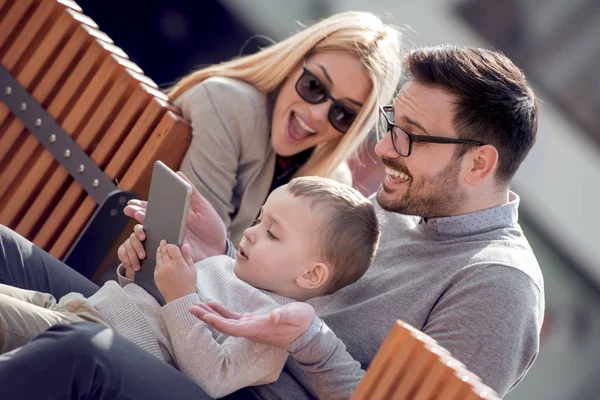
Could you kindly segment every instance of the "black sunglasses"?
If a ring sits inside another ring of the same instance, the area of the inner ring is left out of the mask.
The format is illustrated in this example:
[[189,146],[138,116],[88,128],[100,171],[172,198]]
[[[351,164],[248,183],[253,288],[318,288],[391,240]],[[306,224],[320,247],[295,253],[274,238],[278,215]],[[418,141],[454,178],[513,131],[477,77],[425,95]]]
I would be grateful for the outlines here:
[[388,113],[392,115],[394,111],[393,106],[389,105],[390,106],[379,106],[380,111],[379,126],[380,132],[386,133],[391,131],[392,143],[395,150],[401,157],[409,157],[412,151],[413,143],[418,142],[445,144],[463,144],[481,146],[487,144],[479,141],[476,141],[450,138],[437,136],[421,135],[414,134],[402,127],[396,124],[388,117]]
[[342,133],[346,133],[356,117],[357,113],[349,107],[332,96],[327,88],[318,77],[313,74],[306,66],[303,66],[303,72],[297,82],[295,87],[298,94],[303,100],[311,104],[319,104],[331,99],[332,104],[328,112],[328,119],[330,123],[334,128]]

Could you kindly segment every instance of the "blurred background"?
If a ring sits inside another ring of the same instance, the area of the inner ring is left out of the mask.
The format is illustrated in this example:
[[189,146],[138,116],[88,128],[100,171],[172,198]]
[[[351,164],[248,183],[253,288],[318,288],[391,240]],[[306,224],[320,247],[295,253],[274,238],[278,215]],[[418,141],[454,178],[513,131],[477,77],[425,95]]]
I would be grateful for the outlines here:
[[[600,235],[596,229],[600,226],[600,130],[596,121],[600,105],[600,79],[596,76],[600,70],[600,2],[596,0],[427,0],[420,1],[392,0],[126,0],[78,0],[79,6],[154,80],[164,88],[194,68],[252,52],[269,43],[268,38],[279,40],[301,29],[299,23],[308,24],[334,13],[347,10],[366,10],[376,13],[403,30],[406,47],[447,43],[495,48],[504,52],[524,70],[542,102],[537,143],[514,180],[513,189],[521,195],[520,220],[544,273],[546,289],[546,312],[540,355],[524,381],[506,399],[600,399]],[[364,192],[372,192],[377,188],[382,171],[366,152],[362,157],[363,165],[355,164],[354,170],[357,183]]]

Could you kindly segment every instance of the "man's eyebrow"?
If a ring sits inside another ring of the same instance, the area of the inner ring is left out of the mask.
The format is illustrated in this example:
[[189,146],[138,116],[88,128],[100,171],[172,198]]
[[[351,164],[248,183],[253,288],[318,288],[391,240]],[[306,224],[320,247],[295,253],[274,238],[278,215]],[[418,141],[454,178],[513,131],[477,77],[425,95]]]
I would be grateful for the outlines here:
[[412,125],[416,127],[421,130],[424,134],[429,135],[429,134],[425,128],[420,124],[418,122],[411,119],[407,116],[403,116],[401,119],[407,123]]
[[[322,65],[321,64],[317,64],[321,69],[326,78],[331,85],[335,85],[334,84],[331,77],[328,73],[327,69]],[[363,107],[363,103],[360,102],[352,99],[350,98],[344,98],[344,100],[346,100],[358,106],[359,107]]]

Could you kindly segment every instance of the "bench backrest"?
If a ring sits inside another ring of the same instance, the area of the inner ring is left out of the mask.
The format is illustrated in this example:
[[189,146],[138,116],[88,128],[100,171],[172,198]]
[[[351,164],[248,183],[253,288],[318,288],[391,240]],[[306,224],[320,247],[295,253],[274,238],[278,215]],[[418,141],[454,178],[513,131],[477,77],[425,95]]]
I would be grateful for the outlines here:
[[[191,133],[191,127],[168,102],[166,97],[148,77],[86,16],[75,2],[68,0],[0,0],[0,60],[2,65],[62,128],[105,174],[109,181],[117,182],[120,189],[135,193],[143,198],[147,195],[154,160],[160,159],[172,168],[177,169],[188,146]],[[100,203],[83,188],[4,103],[0,101],[0,223],[10,227],[59,259],[63,259],[98,207]],[[1,87],[0,96],[4,101],[15,94],[14,88]],[[67,157],[74,151],[66,146],[59,151]],[[49,125],[39,118],[40,131]],[[49,142],[56,139],[49,130],[46,135]],[[26,105],[23,114],[29,113],[32,105]],[[83,176],[89,172],[81,166]]]
[[435,340],[420,331],[401,321],[397,321],[394,325],[376,354],[351,400],[381,400],[385,399],[404,400],[431,400],[435,399],[446,400],[470,400],[483,399],[492,400],[499,399],[498,395],[490,388],[484,384],[460,362],[452,357],[449,352],[437,344]]

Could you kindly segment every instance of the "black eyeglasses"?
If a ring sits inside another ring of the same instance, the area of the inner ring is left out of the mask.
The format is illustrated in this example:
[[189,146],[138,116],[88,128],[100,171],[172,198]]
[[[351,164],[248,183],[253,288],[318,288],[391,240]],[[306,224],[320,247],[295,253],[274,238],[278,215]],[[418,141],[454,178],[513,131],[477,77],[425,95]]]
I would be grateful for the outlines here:
[[342,133],[346,133],[356,117],[357,113],[349,107],[332,96],[326,86],[305,66],[303,66],[303,72],[296,84],[296,90],[299,96],[305,101],[311,104],[319,104],[331,99],[332,104],[328,112],[328,119],[330,123],[334,128]]
[[[379,129],[385,134],[389,131],[391,131],[392,142],[395,150],[401,157],[409,157],[412,151],[413,143],[417,142],[421,142],[445,144],[464,144],[480,146],[486,144],[479,141],[466,140],[435,136],[413,134],[404,128],[392,122],[393,119],[393,106],[389,105],[390,106],[380,106]],[[392,119],[391,121],[388,115],[392,115]]]

